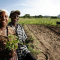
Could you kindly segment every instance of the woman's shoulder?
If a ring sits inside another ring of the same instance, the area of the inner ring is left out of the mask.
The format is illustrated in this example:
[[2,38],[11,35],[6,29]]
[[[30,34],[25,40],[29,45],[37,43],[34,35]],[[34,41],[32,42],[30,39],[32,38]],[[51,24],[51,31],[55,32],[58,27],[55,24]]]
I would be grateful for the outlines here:
[[8,31],[8,35],[13,34],[15,34],[15,31],[12,27],[8,26],[7,25]]
[[8,26],[6,27],[10,30],[14,30],[12,27]]

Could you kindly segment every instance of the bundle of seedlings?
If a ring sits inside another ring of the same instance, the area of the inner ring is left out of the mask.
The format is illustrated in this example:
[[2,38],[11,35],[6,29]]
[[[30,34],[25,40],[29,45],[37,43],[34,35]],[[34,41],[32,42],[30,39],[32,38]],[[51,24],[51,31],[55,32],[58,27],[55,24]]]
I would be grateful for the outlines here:
[[2,51],[5,51],[7,54],[11,49],[16,50],[18,47],[18,43],[20,43],[20,42],[17,36],[13,35],[8,35],[10,36],[5,37],[7,36],[0,36],[0,52],[3,53]]

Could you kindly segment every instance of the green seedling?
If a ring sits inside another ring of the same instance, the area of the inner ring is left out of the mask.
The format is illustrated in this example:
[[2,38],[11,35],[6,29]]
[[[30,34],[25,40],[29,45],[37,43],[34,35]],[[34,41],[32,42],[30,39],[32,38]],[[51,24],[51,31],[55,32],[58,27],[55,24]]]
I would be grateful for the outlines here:
[[8,37],[9,41],[6,41],[7,45],[6,43],[6,48],[8,48],[8,50],[14,49],[12,50],[14,50],[18,48],[18,43],[21,43],[18,38],[17,36],[13,35],[9,35]]

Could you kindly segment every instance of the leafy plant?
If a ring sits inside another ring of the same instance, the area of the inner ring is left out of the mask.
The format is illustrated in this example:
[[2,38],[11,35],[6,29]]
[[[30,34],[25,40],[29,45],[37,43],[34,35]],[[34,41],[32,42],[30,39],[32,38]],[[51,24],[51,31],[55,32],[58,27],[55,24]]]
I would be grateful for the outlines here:
[[17,36],[13,35],[9,35],[8,37],[9,41],[6,41],[7,45],[6,43],[6,48],[10,49],[9,50],[13,49],[14,50],[18,48],[18,43],[20,43],[20,42]]
[[38,50],[33,49],[35,48],[33,46],[32,48],[33,44],[31,47],[31,44],[28,44],[28,49],[35,55],[40,54],[42,52]]

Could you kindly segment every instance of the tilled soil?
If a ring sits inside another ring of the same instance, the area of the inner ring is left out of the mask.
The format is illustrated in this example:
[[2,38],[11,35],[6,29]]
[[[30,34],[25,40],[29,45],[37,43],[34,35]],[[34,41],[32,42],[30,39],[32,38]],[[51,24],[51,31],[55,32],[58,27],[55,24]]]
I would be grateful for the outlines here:
[[40,57],[39,55],[37,60],[60,60],[60,27],[56,26],[51,26],[37,25],[27,25],[28,29],[32,32],[39,41],[40,43],[40,49],[42,53],[41,52]]

